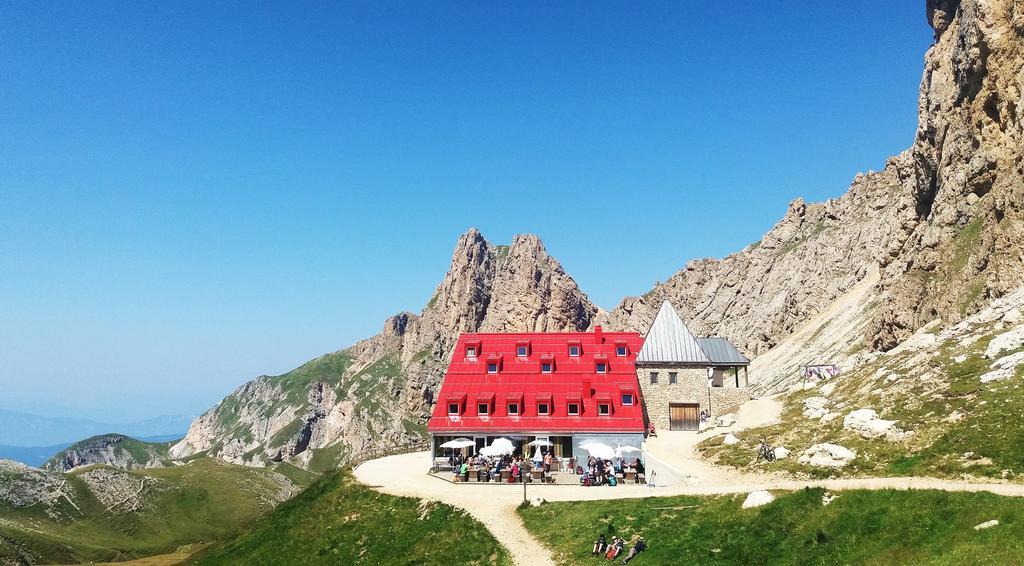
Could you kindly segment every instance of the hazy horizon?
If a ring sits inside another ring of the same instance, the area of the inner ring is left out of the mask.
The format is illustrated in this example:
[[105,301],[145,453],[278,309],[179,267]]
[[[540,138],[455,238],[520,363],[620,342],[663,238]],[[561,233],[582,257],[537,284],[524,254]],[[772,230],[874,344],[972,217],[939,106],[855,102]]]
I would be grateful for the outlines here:
[[857,172],[878,168],[913,141],[922,61],[932,33],[918,6],[877,1],[852,5],[782,5],[754,10],[662,4],[592,10],[588,4],[433,7],[388,5],[237,8],[205,5],[22,5],[10,7],[0,26],[6,49],[0,52],[0,191],[6,236],[0,244],[0,410],[127,422],[163,415],[197,415],[253,376],[280,373],[378,332],[387,315],[421,310],[444,274],[458,235],[474,225],[493,243],[507,243],[515,233],[535,233],[596,304],[611,310],[623,296],[641,294],[694,258],[723,256],[761,238],[797,196],[815,202],[842,195]]

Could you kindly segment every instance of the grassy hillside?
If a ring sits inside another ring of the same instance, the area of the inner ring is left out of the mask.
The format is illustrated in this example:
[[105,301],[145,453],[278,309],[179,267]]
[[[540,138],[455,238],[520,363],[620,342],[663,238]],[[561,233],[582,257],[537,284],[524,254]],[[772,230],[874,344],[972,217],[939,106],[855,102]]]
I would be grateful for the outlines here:
[[169,449],[172,442],[148,442],[119,434],[112,433],[94,436],[72,444],[54,455],[45,462],[42,467],[56,471],[65,471],[77,466],[93,463],[101,464],[105,463],[126,469],[143,468],[148,464],[158,462],[164,465],[170,465]]
[[[591,564],[590,546],[599,533],[614,534],[628,539],[635,534],[646,537],[650,548],[631,564],[643,565],[684,564],[1017,564],[1024,555],[1024,505],[1020,500],[983,493],[950,493],[931,491],[844,491],[827,506],[823,505],[821,489],[808,489],[780,496],[775,502],[760,508],[741,510],[744,495],[708,497],[688,496],[632,500],[550,503],[538,508],[527,508],[520,511],[528,529],[554,550],[564,564]],[[973,526],[995,518],[1001,524],[978,532]]]
[[[737,433],[739,444],[723,446],[721,436],[705,441],[700,447],[705,455],[726,465],[771,470],[783,470],[801,475],[822,476],[882,476],[905,475],[948,477],[970,476],[1014,479],[1024,474],[1024,397],[1021,393],[1024,363],[1008,368],[1004,378],[983,383],[982,377],[998,370],[1001,362],[1023,355],[1024,347],[1004,338],[1020,329],[994,321],[965,324],[958,331],[935,334],[922,333],[916,338],[922,346],[893,351],[809,390],[788,395],[779,424]],[[843,417],[854,409],[874,408],[882,419],[896,421],[896,427],[909,433],[897,439],[885,438],[866,439],[844,428]],[[824,442],[839,444],[855,451],[858,457],[843,469],[815,469],[798,463],[798,457],[808,446]],[[789,458],[771,463],[755,462],[756,446],[763,435],[775,446],[783,445],[794,453]],[[811,397],[827,398],[831,419],[812,418],[804,413],[804,402]],[[989,347],[1001,337],[1011,345],[1005,349]]]
[[[184,466],[128,472],[105,467],[81,468],[74,473],[50,476],[67,481],[62,490],[70,496],[52,503],[20,507],[0,501],[0,562],[30,558],[41,563],[62,563],[121,560],[173,551],[181,545],[227,536],[266,513],[282,499],[294,493],[296,487],[282,475],[263,470],[236,466],[209,459],[201,459]],[[138,493],[137,504],[123,505],[119,492],[104,497],[96,487],[107,489],[119,483],[127,486],[127,498]],[[0,480],[13,483],[17,478],[10,474]],[[140,492],[135,485],[145,486]]]
[[504,550],[485,528],[470,516],[447,505],[423,502],[417,499],[384,495],[357,483],[347,471],[332,474],[283,505],[239,536],[223,544],[210,548],[194,561],[201,565],[241,564],[288,565],[315,564],[407,564],[421,565],[444,564],[511,564]]

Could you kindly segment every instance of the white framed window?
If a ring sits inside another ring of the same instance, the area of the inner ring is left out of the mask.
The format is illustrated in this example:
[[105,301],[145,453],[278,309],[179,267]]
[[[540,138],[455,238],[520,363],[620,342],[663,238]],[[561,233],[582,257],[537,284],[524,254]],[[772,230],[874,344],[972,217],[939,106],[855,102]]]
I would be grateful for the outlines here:
[[489,404],[485,403],[479,403],[478,406],[478,415],[485,416],[489,414]]
[[476,347],[474,346],[470,346],[466,348],[466,356],[472,358],[476,357],[477,353]]
[[678,376],[677,372],[669,372],[669,384],[672,385],[676,385],[678,380]]
[[573,416],[579,415],[579,404],[574,402],[568,403],[567,410],[567,414]]
[[568,353],[569,357],[579,357],[580,355],[580,346],[574,344],[569,346]]
[[460,414],[460,405],[457,403],[448,403],[448,415],[456,415]]
[[607,364],[603,362],[600,362],[596,364],[596,373],[600,374],[604,374],[607,373]]
[[516,353],[517,357],[527,357],[529,349],[527,345],[518,345],[516,349]]
[[633,394],[624,393],[621,397],[622,405],[625,406],[633,406]]
[[603,416],[608,416],[610,413],[610,404],[606,403],[599,403],[598,406],[598,415]]
[[494,362],[489,362],[487,366],[487,373],[491,374],[495,374],[498,373],[498,364]]
[[627,349],[626,345],[621,344],[616,346],[616,356],[621,357],[625,357],[627,354]]
[[548,403],[538,403],[537,407],[538,415],[548,415],[549,413],[549,407]]
[[650,372],[650,377],[649,377],[651,386],[652,385],[656,385],[658,382],[658,372]]
[[547,374],[552,373],[553,366],[552,362],[548,361],[549,362],[543,362],[541,365],[541,372]]
[[507,406],[507,411],[508,415],[513,416],[518,416],[519,412],[519,407],[518,403],[509,403]]

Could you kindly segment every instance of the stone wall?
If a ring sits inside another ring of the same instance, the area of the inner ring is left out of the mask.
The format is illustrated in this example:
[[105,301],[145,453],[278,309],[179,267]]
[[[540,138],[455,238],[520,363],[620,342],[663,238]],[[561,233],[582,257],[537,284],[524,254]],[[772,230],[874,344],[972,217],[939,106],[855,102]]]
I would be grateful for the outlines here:
[[716,417],[725,414],[733,412],[743,403],[751,399],[749,388],[745,387],[713,387],[709,389],[709,399],[712,417]]
[[[643,398],[645,419],[650,423],[654,423],[658,430],[668,430],[670,426],[669,407],[671,403],[695,403],[699,405],[699,410],[708,411],[713,418],[734,410],[740,404],[751,397],[747,387],[734,388],[734,381],[726,380],[726,387],[708,387],[707,367],[680,366],[676,367],[645,367],[638,365],[637,374]],[[657,372],[659,381],[655,384],[651,383],[650,376],[652,372]],[[669,373],[677,373],[676,384],[670,384]]]

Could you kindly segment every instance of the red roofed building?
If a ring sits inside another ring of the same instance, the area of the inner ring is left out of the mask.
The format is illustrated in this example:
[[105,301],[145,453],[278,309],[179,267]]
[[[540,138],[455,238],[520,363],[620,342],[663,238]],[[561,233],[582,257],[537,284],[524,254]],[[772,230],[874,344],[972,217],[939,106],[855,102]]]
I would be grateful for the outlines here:
[[634,361],[643,344],[643,338],[636,332],[603,332],[599,326],[593,332],[553,333],[496,333],[462,334],[455,348],[428,427],[437,457],[448,453],[437,447],[450,440],[462,437],[473,439],[478,450],[498,437],[510,438],[519,449],[535,439],[545,439],[553,443],[554,456],[584,458],[587,454],[578,447],[581,443],[594,440],[614,447],[618,444],[640,446],[645,428],[642,398]]

